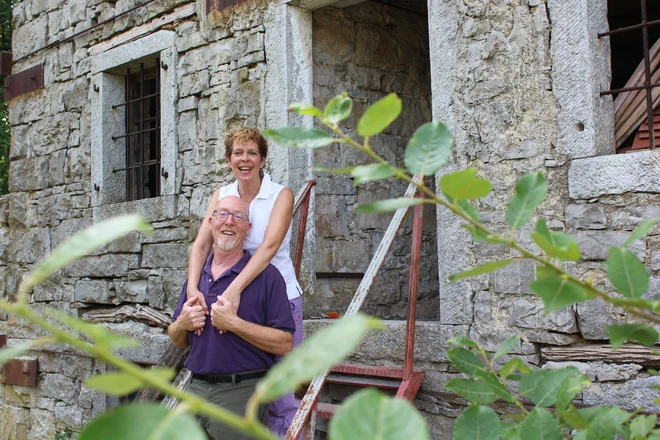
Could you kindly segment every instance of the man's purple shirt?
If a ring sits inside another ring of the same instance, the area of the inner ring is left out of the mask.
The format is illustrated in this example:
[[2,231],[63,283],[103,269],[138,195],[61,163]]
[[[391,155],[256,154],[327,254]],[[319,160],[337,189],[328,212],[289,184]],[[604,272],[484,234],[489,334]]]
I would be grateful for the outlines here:
[[[275,362],[275,355],[264,352],[231,332],[226,332],[221,335],[211,323],[211,318],[208,314],[202,335],[197,336],[192,332],[188,332],[188,339],[190,346],[190,353],[184,365],[194,374],[230,374],[269,369]],[[273,265],[270,265],[243,290],[237,315],[242,319],[249,322],[293,333],[295,328],[286,292],[286,285],[281,274]],[[212,252],[203,269],[198,288],[204,295],[210,311],[211,305],[217,301],[217,296],[222,294],[245,266],[250,258],[250,253],[246,251],[244,255],[237,263],[214,280],[211,272]],[[187,280],[183,287],[181,295],[172,319],[176,321],[186,300]]]

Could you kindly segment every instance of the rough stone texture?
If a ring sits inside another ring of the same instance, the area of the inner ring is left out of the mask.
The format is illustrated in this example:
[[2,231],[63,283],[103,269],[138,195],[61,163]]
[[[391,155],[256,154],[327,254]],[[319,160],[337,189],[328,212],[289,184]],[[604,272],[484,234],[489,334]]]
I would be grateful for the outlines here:
[[639,378],[621,383],[594,383],[587,389],[582,392],[582,402],[589,405],[617,405],[628,410],[633,410],[639,408],[644,408],[649,411],[657,412],[660,408],[660,405],[654,404],[655,400],[660,397],[660,390],[651,388],[660,384],[660,377],[652,377]]
[[566,226],[570,228],[579,229],[605,229],[607,220],[605,213],[601,208],[595,205],[587,204],[571,204],[566,207],[565,216]]
[[[349,7],[316,9],[312,14],[313,39],[312,54],[313,63],[314,103],[322,109],[333,96],[345,91],[354,98],[353,115],[342,124],[350,131],[355,130],[358,118],[368,106],[388,93],[395,92],[402,98],[406,110],[382,135],[372,138],[372,149],[397,164],[402,164],[404,148],[408,139],[419,125],[430,120],[430,82],[427,22],[424,18],[398,9],[366,2]],[[406,187],[391,180],[353,187],[352,179],[341,176],[328,177],[321,175],[316,188],[315,220],[317,240],[316,255],[317,272],[350,273],[364,273],[391,219],[391,215],[356,215],[352,212],[356,204],[402,195]],[[407,291],[409,271],[411,222],[407,219],[378,277],[383,279],[370,289],[365,311],[389,319],[405,318],[407,311]],[[350,279],[343,280],[318,278],[315,287],[316,295],[305,299],[304,308],[306,316],[317,316],[330,311],[342,312],[347,307],[356,284]],[[424,320],[438,318],[437,281],[437,267],[433,258],[424,258],[425,262],[420,274],[418,318]],[[339,168],[367,163],[367,157],[352,148],[332,146],[315,152],[316,166]],[[436,255],[433,219],[434,209],[430,206],[425,209],[425,221],[422,256]]]
[[612,155],[581,159],[572,161],[569,170],[569,196],[574,199],[589,199],[603,195],[622,194],[629,192],[635,192],[656,193],[660,192],[660,182],[657,178],[660,168],[660,158],[652,151],[643,151],[635,154]]
[[580,373],[588,376],[591,381],[604,382],[617,381],[624,381],[637,378],[638,374],[644,367],[634,364],[609,364],[601,362],[548,362],[542,367],[549,369],[558,369],[570,366],[576,367]]

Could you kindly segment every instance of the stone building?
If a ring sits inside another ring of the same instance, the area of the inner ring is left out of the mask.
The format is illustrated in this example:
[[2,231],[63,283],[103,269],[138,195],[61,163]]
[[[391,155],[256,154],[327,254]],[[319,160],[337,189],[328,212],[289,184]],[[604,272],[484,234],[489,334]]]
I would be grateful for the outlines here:
[[[75,231],[120,213],[139,212],[154,224],[154,236],[131,235],[73,264],[33,290],[29,299],[37,306],[47,304],[83,317],[117,313],[121,306],[170,314],[185,276],[188,251],[213,188],[232,179],[223,159],[222,137],[234,127],[312,126],[312,120],[285,112],[290,102],[313,102],[319,107],[344,90],[355,99],[354,115],[391,91],[403,98],[404,113],[373,146],[389,160],[400,163],[408,139],[416,127],[429,120],[446,121],[456,139],[452,162],[443,173],[472,166],[494,183],[494,193],[478,202],[483,219],[495,229],[505,229],[504,211],[516,180],[528,171],[543,170],[550,183],[549,196],[539,210],[552,228],[576,235],[584,258],[570,268],[580,276],[597,273],[611,244],[620,244],[642,218],[660,217],[660,160],[655,150],[620,154],[641,131],[619,139],[614,100],[605,91],[624,87],[643,58],[641,37],[598,36],[606,31],[641,22],[639,8],[605,0],[269,0],[255,1],[117,0],[21,0],[14,7],[13,63],[9,104],[12,139],[9,194],[0,198],[0,297],[12,297],[24,273]],[[547,315],[529,287],[534,267],[525,261],[477,278],[449,284],[448,275],[509,254],[496,246],[473,242],[450,213],[425,209],[418,310],[416,362],[427,374],[415,404],[427,419],[435,438],[448,438],[462,402],[445,394],[442,386],[456,374],[445,357],[446,341],[454,335],[469,335],[490,349],[514,333],[524,337],[516,352],[534,365],[545,365],[560,348],[597,347],[606,342],[604,327],[627,316],[596,301]],[[351,178],[313,173],[313,166],[338,168],[363,163],[366,159],[343,145],[312,152],[285,149],[272,144],[267,167],[274,179],[298,191],[308,179],[317,178],[303,274],[306,331],[326,324],[314,318],[345,309],[388,225],[389,217],[353,215],[354,204],[401,195],[406,187],[390,180],[354,188]],[[0,385],[0,437],[10,439],[49,439],[65,429],[78,430],[83,422],[117,402],[82,385],[83,380],[106,366],[83,355],[54,347],[31,354],[39,362],[36,387]],[[363,310],[386,319],[388,330],[368,338],[353,360],[380,365],[400,365],[403,354],[411,226],[408,221],[398,235]],[[582,397],[585,404],[621,402],[622,395],[631,408],[652,405],[650,385],[659,382],[645,372],[646,361],[611,363],[608,357],[576,364],[595,381]],[[125,357],[147,365],[155,362],[169,343],[163,329],[154,320],[125,319],[107,326],[145,341],[141,349],[123,351]],[[654,276],[649,294],[657,294],[660,281],[660,236],[653,234],[633,247]],[[0,331],[12,345],[39,333],[8,316],[0,316]],[[648,1],[650,19],[660,18],[658,7]],[[520,240],[529,245],[530,224],[519,233]],[[355,134],[356,115],[344,127]],[[613,289],[602,277],[595,279],[606,290]],[[651,45],[660,36],[649,29]]]

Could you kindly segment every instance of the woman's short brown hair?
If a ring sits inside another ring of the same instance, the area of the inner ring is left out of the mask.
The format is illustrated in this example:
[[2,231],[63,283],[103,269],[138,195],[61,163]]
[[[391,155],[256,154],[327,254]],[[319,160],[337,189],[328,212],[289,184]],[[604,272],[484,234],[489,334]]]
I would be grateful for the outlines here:
[[251,141],[256,143],[260,154],[263,159],[267,158],[268,150],[267,140],[263,136],[257,128],[240,128],[232,131],[225,137],[225,157],[230,157],[235,143],[239,143],[243,144]]

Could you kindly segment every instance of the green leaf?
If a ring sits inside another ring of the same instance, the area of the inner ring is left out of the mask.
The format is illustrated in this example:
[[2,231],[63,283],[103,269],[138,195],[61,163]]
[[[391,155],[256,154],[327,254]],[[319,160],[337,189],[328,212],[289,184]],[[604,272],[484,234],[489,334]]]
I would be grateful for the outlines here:
[[650,281],[648,273],[643,263],[638,259],[636,255],[627,249],[614,247],[610,247],[607,262],[606,260],[608,278],[614,287],[625,297],[640,298],[648,289]]
[[503,343],[498,346],[492,360],[498,359],[502,357],[512,351],[518,344],[520,339],[517,335],[513,335],[505,340]]
[[535,232],[531,233],[531,237],[536,244],[551,257],[557,258],[563,261],[578,261],[580,258],[580,252],[576,241],[570,236],[561,232],[549,231],[546,225],[545,219],[539,218],[537,221]]
[[655,427],[657,420],[657,415],[653,414],[648,416],[640,415],[634,418],[629,424],[631,440],[641,440],[645,439],[651,433]]
[[592,383],[586,375],[579,375],[566,379],[560,386],[558,391],[555,405],[558,412],[565,411],[577,394],[581,392],[589,386]]
[[395,211],[401,208],[406,208],[425,203],[425,199],[417,197],[402,197],[402,198],[383,200],[366,204],[361,204],[355,208],[355,213],[378,213]]
[[537,407],[530,412],[521,425],[520,436],[526,440],[562,440],[561,430],[557,421],[547,410]]
[[521,440],[520,433],[520,425],[517,423],[502,423],[502,427],[501,436],[502,439],[511,440]]
[[34,340],[29,342],[23,343],[6,347],[0,350],[0,366],[8,361],[17,357],[30,350],[34,344]]
[[658,341],[659,335],[657,331],[653,327],[642,324],[624,324],[620,325],[608,325],[605,330],[609,337],[613,349],[616,350],[626,342],[636,342],[646,346],[653,346]]
[[340,142],[340,139],[336,139],[330,134],[320,129],[316,128],[288,127],[283,127],[285,128],[264,130],[262,133],[264,137],[280,145],[292,148],[305,148],[312,149],[324,147],[334,142]]
[[[575,429],[587,429],[589,425],[589,420],[572,405],[569,405],[566,410],[561,413],[561,419],[571,427]],[[585,433],[585,439],[586,437],[586,431],[581,431]]]
[[493,409],[488,407],[480,406],[470,406],[455,421],[452,434],[453,440],[496,440],[500,438],[500,433],[502,428],[500,419]]
[[353,169],[352,174],[354,178],[354,185],[356,186],[371,181],[385,179],[393,176],[397,174],[397,169],[389,164],[369,164],[371,165],[358,166]]
[[523,373],[529,373],[531,370],[520,357],[513,357],[507,361],[503,366],[499,372],[499,374],[502,378],[506,380],[506,378],[510,376],[513,372],[517,370]]
[[392,93],[376,102],[367,109],[359,121],[357,129],[359,135],[365,137],[377,135],[387,128],[399,115],[402,109],[402,100],[394,93]]
[[47,278],[52,274],[78,259],[122,236],[134,231],[151,232],[152,228],[144,219],[136,215],[125,215],[100,222],[76,234],[57,247],[48,257],[38,264],[29,274],[25,283],[26,288],[36,285]]
[[507,222],[512,230],[516,230],[529,220],[537,208],[546,196],[548,188],[548,184],[541,171],[535,173],[531,173],[524,176],[517,182],[514,196],[510,201],[507,207],[506,216]]
[[327,105],[324,112],[324,117],[329,124],[335,125],[339,122],[349,117],[351,113],[353,103],[351,98],[345,92],[340,95],[338,95],[331,99]]
[[289,392],[293,392],[299,385],[309,381],[346,357],[351,354],[362,340],[368,330],[373,329],[380,329],[384,327],[382,321],[360,314],[352,316],[347,316],[317,332],[301,346],[295,349],[282,360],[269,370],[268,375],[257,384],[253,398],[262,403],[267,403]]
[[536,280],[540,280],[557,276],[561,276],[562,275],[553,268],[547,266],[541,265],[536,265],[535,270]]
[[577,371],[576,367],[565,367],[565,368],[554,370],[536,370],[523,377],[520,382],[519,391],[522,395],[531,399],[538,407],[546,407],[554,405],[559,390],[564,380],[576,375]]
[[506,401],[512,403],[516,401],[516,400],[511,394],[507,387],[501,382],[496,374],[490,371],[484,370],[475,370],[475,377],[480,379],[490,387],[497,396]]
[[445,386],[446,389],[455,393],[472,403],[477,404],[488,404],[493,402],[498,398],[489,386],[483,383],[472,380],[460,378],[453,378]]
[[136,347],[140,346],[141,342],[132,338],[115,334],[109,331],[101,325],[87,322],[74,317],[58,310],[50,308],[45,308],[44,313],[62,323],[67,325],[72,329],[74,329],[92,338],[96,343],[104,346],[109,349],[113,349],[123,347]]
[[487,263],[464,272],[449,276],[448,279],[453,282],[466,278],[478,275],[489,273],[494,271],[498,269],[509,265],[515,260],[511,259],[505,259],[503,260],[499,260]]
[[90,377],[85,381],[85,385],[91,388],[98,389],[112,396],[124,396],[134,392],[146,386],[142,380],[128,373],[107,373],[100,375],[95,375]]
[[615,433],[620,426],[629,419],[632,415],[617,407],[601,407],[601,409],[589,424],[589,427],[587,433],[587,440],[597,440],[614,438]]
[[314,167],[313,170],[315,172],[320,172],[334,174],[351,174],[355,167],[349,167],[338,169],[334,169],[322,167]]
[[471,351],[459,347],[455,347],[447,351],[447,357],[454,366],[462,372],[470,376],[475,376],[475,372],[479,370],[484,370],[484,365],[482,360]]
[[461,200],[457,203],[463,211],[471,218],[476,221],[480,221],[480,215],[478,211],[469,201],[465,200]]
[[452,338],[447,342],[450,344],[465,347],[471,348],[475,348],[479,346],[478,345],[477,343],[471,339],[465,336],[457,336],[459,337]]
[[660,220],[652,219],[647,219],[640,222],[631,235],[622,245],[623,248],[627,247],[634,242],[644,237],[650,233],[656,224]]
[[469,200],[478,199],[487,195],[492,191],[492,186],[489,181],[476,177],[477,168],[468,168],[468,169],[444,175],[440,178],[440,186],[443,193],[449,198],[453,200]]
[[312,116],[320,118],[323,116],[323,113],[317,108],[310,104],[302,103],[293,103],[288,107],[288,111],[297,113],[299,114]]
[[121,406],[103,413],[86,425],[78,440],[116,439],[129,440],[143,440],[147,439],[170,440],[184,439],[189,440],[207,440],[206,434],[194,417],[189,414],[169,411],[162,405],[155,403],[142,403]]
[[352,440],[375,439],[387,440],[416,439],[425,440],[431,438],[424,419],[411,403],[404,399],[396,399],[388,396],[376,389],[364,389],[349,397],[339,408],[334,416],[330,421],[329,432],[330,439]]
[[453,138],[449,130],[444,124],[437,122],[429,122],[424,124],[417,129],[408,143],[405,153],[404,160],[406,167],[411,174],[422,176],[427,176],[436,173],[440,168],[446,164],[449,159],[453,145]]
[[561,309],[569,305],[585,301],[588,297],[582,288],[576,284],[559,276],[551,276],[534,281],[530,285],[531,289],[539,295],[544,302],[546,313]]

